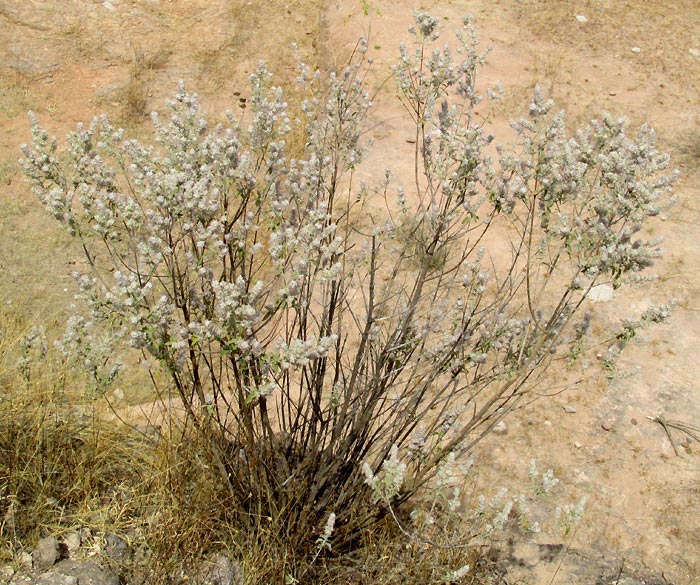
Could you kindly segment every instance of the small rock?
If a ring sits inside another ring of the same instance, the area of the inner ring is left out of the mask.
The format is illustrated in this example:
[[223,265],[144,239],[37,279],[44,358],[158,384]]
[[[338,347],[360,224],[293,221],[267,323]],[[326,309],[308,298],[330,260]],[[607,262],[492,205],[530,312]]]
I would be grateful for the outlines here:
[[107,534],[104,538],[105,547],[104,554],[111,559],[119,563],[126,561],[130,555],[129,547],[125,540],[114,534]]
[[612,425],[609,423],[605,422],[601,424],[601,428],[604,430],[609,432],[610,431],[613,429]]
[[591,301],[596,302],[606,302],[612,300],[614,295],[614,290],[612,286],[606,284],[603,284],[592,287],[587,296]]
[[[588,474],[587,474],[582,470],[576,470],[575,475],[578,481],[585,484],[586,483],[590,483],[591,479]],[[601,492],[605,494],[605,488],[601,488]]]
[[576,20],[580,23],[582,24],[586,24],[587,23],[589,19],[584,15],[578,14],[580,15],[575,15]]
[[31,554],[26,552],[20,552],[18,559],[21,566],[26,569],[31,569],[33,560]]
[[574,448],[579,449],[580,449],[582,448],[582,444],[579,442],[577,441],[573,443]]
[[68,576],[77,578],[77,582],[81,585],[120,585],[120,580],[118,575],[111,571],[104,569],[92,561],[79,561],[68,559],[61,561],[55,565],[53,571]]
[[507,433],[507,429],[508,430],[506,425],[503,421],[499,421],[492,429],[492,431],[496,434],[502,435]]
[[610,91],[608,95],[611,96],[615,96],[617,95],[615,91]]
[[596,581],[597,585],[659,585],[670,582],[662,575],[657,575],[645,572],[641,574],[630,574],[620,569],[611,574],[600,575]]
[[639,47],[632,47],[631,50],[631,52],[635,53],[639,53],[641,52],[641,48]]
[[51,571],[39,576],[34,583],[36,585],[79,585],[78,577],[65,575]]
[[545,420],[544,423],[545,426],[549,426],[551,427],[553,423],[549,420]]
[[639,424],[638,423],[637,419],[633,417],[632,419],[631,417],[630,423],[635,426]]
[[577,410],[574,406],[568,405],[563,405],[562,407],[565,413],[574,414],[578,411]]
[[41,570],[45,570],[53,566],[59,558],[59,542],[55,537],[49,536],[39,540],[35,549],[32,554],[33,567]]
[[223,553],[218,553],[209,560],[205,561],[200,572],[201,581],[210,585],[242,585],[244,581],[242,570],[238,565],[233,563],[229,557]]
[[65,534],[63,538],[63,543],[69,555],[71,555],[77,551],[80,547],[82,543],[82,538],[79,532],[73,531]]
[[688,52],[689,52],[690,55],[696,58],[700,58],[700,49],[696,48],[690,48]]

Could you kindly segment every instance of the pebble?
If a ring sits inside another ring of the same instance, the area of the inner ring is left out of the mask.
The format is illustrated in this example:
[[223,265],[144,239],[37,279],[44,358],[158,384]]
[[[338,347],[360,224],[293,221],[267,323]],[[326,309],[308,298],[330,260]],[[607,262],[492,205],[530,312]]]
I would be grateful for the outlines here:
[[579,449],[580,449],[582,448],[582,444],[579,442],[577,441],[573,443],[574,448]]
[[503,421],[499,421],[493,428],[492,430],[495,434],[499,434],[501,435],[506,434],[508,429],[506,425]]
[[563,405],[562,407],[565,412],[571,414],[573,414],[577,412],[577,410],[574,406],[568,405]]
[[587,295],[590,300],[594,302],[607,302],[613,299],[614,295],[614,290],[612,286],[605,284],[600,284],[602,285],[597,285],[591,288]]
[[33,566],[38,569],[43,570],[47,569],[53,566],[59,558],[59,542],[55,537],[49,536],[39,540],[35,549],[32,554]]
[[641,48],[639,47],[632,47],[631,50],[631,52],[635,53],[639,53],[641,52]]
[[104,543],[105,547],[104,554],[109,558],[120,563],[125,562],[128,558],[130,553],[128,545],[126,541],[118,536],[113,534],[107,534],[104,538]]
[[588,22],[588,18],[584,15],[583,15],[580,14],[575,16],[576,20],[580,23],[584,24]]
[[82,539],[80,533],[76,531],[66,533],[63,538],[63,542],[69,554],[73,553],[79,549],[82,543]]
[[610,423],[605,422],[601,424],[601,428],[604,430],[609,432],[610,431],[614,428],[613,427]]
[[19,561],[21,566],[26,569],[31,569],[32,565],[32,555],[25,551],[24,551],[19,554]]
[[34,585],[79,585],[79,581],[77,577],[52,572],[48,572],[39,576],[35,582],[34,580]]
[[550,426],[550,427],[552,426],[552,422],[549,420],[545,420],[544,423],[545,426]]

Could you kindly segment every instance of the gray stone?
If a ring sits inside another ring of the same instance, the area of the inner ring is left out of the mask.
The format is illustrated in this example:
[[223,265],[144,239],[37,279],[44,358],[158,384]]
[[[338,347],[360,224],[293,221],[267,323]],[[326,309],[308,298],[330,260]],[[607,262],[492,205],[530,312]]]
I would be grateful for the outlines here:
[[33,566],[37,569],[42,571],[48,569],[53,566],[60,557],[59,548],[59,542],[55,537],[49,536],[39,540],[35,549],[32,554]]
[[563,407],[564,412],[571,414],[573,414],[577,412],[577,410],[574,406],[568,405],[563,405],[562,409]]
[[492,429],[493,433],[501,435],[506,434],[508,430],[506,425],[503,421],[499,421]]
[[27,570],[31,570],[33,562],[32,559],[32,555],[26,551],[22,551],[18,556],[18,560],[22,567]]
[[242,569],[223,553],[218,553],[202,563],[199,575],[199,582],[208,585],[243,585],[244,581],[243,573]]
[[596,285],[597,286],[592,287],[587,296],[591,301],[596,302],[607,302],[613,299],[614,295],[614,290],[612,286],[606,284]]
[[82,538],[80,532],[76,531],[72,531],[65,534],[62,540],[63,544],[68,552],[69,556],[75,553],[80,547],[82,543]]
[[130,551],[128,545],[125,540],[114,534],[107,534],[104,538],[104,554],[110,559],[118,563],[122,563],[128,561],[130,556]]
[[601,576],[596,580],[596,585],[665,585],[671,583],[662,576],[651,574],[638,575],[628,574],[625,572],[620,571],[614,573]]
[[91,561],[80,561],[69,559],[65,559],[55,565],[53,571],[65,575],[77,578],[79,585],[120,585],[120,580],[117,574],[103,568]]
[[77,577],[65,575],[51,571],[39,576],[35,581],[35,585],[80,585]]

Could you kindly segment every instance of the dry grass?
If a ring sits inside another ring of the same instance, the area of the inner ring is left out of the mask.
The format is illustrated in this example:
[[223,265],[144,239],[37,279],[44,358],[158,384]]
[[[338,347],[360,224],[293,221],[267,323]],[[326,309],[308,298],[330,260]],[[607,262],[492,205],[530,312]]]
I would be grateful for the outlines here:
[[692,171],[696,171],[700,170],[700,116],[696,116],[694,122],[687,128],[681,132],[675,143],[679,162]]
[[[271,518],[249,516],[257,530],[240,531],[241,511],[233,508],[231,495],[219,476],[207,444],[190,428],[144,424],[120,425],[109,421],[103,401],[87,402],[81,394],[79,381],[50,354],[42,360],[32,353],[29,373],[23,376],[15,366],[22,352],[20,342],[29,325],[2,314],[0,352],[0,538],[0,563],[13,563],[20,552],[28,550],[44,535],[60,536],[70,530],[87,529],[93,536],[115,534],[129,542],[135,560],[117,568],[128,583],[171,583],[175,575],[188,575],[196,582],[203,558],[221,551],[237,562],[250,584],[283,583],[287,575],[301,576],[300,583],[438,583],[447,572],[468,563],[474,566],[478,560],[477,549],[409,545],[392,521],[365,535],[357,551],[340,557],[324,553],[311,565],[315,543],[288,543],[279,536],[284,532]],[[482,583],[476,576],[466,583]]]
[[53,532],[74,524],[104,528],[108,525],[112,531],[120,529],[125,495],[136,489],[142,472],[148,468],[141,455],[143,451],[134,439],[117,426],[101,423],[93,404],[86,404],[74,389],[72,375],[55,360],[29,352],[30,369],[23,373],[16,368],[21,356],[20,340],[28,328],[23,323],[5,317],[2,321],[2,341],[0,347],[0,530],[10,550],[4,549],[4,554],[33,541],[46,532]]
[[20,73],[16,70],[6,70],[0,78],[0,114],[5,116],[10,119],[25,114],[27,110],[33,108],[33,102],[29,85],[29,81]]
[[153,72],[164,68],[171,54],[170,50],[162,48],[148,55],[138,47],[133,47],[133,56],[129,64],[128,79],[123,89],[119,101],[122,107],[120,122],[125,125],[131,127],[141,124],[150,112],[148,108],[150,91],[149,87]]
[[24,375],[15,367],[21,355],[20,340],[29,327],[3,315],[0,348],[0,535],[4,544],[0,551],[0,562],[12,562],[17,554],[47,534],[58,536],[70,529],[87,528],[94,534],[117,534],[131,542],[133,547],[141,550],[149,568],[139,564],[129,567],[129,573],[149,574],[147,582],[154,583],[182,565],[227,542],[233,542],[222,490],[209,472],[206,455],[185,435],[154,436],[146,426],[134,427],[107,422],[102,401],[88,402],[82,395],[79,381],[57,361],[30,354],[31,369]]

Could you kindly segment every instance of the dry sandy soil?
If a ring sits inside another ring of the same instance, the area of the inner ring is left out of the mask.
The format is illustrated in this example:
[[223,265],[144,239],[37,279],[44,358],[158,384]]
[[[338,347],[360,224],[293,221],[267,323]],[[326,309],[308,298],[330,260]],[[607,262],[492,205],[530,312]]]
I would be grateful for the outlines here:
[[[509,554],[522,562],[508,583],[594,583],[607,570],[648,570],[659,583],[700,584],[700,444],[671,428],[678,455],[661,425],[647,418],[658,416],[700,426],[700,362],[695,344],[700,333],[700,212],[700,4],[695,0],[456,0],[425,2],[420,7],[444,18],[446,32],[470,12],[483,45],[494,47],[482,78],[484,85],[500,80],[506,91],[493,123],[496,130],[506,128],[505,119],[523,112],[536,82],[568,112],[572,126],[604,110],[628,118],[633,128],[649,121],[682,173],[677,189],[679,200],[654,226],[655,233],[665,236],[665,258],[656,266],[661,278],[655,286],[599,306],[609,320],[616,322],[651,299],[678,302],[671,323],[649,332],[649,339],[628,349],[622,368],[639,368],[635,375],[609,383],[601,376],[587,377],[567,392],[539,402],[509,418],[507,432],[490,440],[476,457],[482,488],[527,477],[527,463],[532,456],[562,479],[561,501],[589,496],[586,517],[571,539],[549,534],[515,539]],[[33,109],[47,128],[59,136],[98,113],[106,112],[141,136],[148,135],[147,111],[159,108],[181,79],[200,94],[207,110],[216,113],[238,105],[237,91],[245,97],[246,76],[261,57],[286,81],[292,78],[290,43],[297,42],[304,60],[327,68],[343,62],[360,34],[370,33],[378,80],[387,74],[416,6],[405,0],[380,0],[364,5],[360,2],[193,0],[0,0],[0,262],[3,311],[58,325],[69,301],[70,243],[51,224],[26,188],[17,168],[18,146],[30,137],[26,110]],[[375,145],[364,173],[370,177],[391,166],[401,177],[412,151],[401,110],[391,103],[392,89],[389,83],[377,95]],[[563,542],[563,549],[543,546]]]

